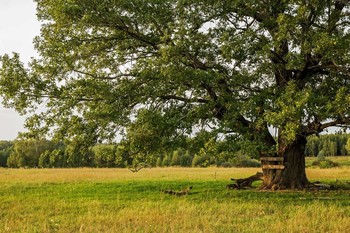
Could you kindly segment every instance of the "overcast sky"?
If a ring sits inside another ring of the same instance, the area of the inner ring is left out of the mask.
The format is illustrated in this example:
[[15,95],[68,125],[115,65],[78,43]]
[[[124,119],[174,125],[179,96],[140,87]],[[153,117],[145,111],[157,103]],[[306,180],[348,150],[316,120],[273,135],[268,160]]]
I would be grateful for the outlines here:
[[[36,4],[31,0],[0,0],[0,54],[16,52],[20,53],[21,58],[23,62],[27,63],[31,57],[36,56],[32,43],[35,36],[39,35],[40,29],[40,25],[36,17]],[[4,108],[0,103],[0,140],[11,140],[15,139],[19,131],[23,131],[24,129],[23,125],[24,121],[24,117],[18,116],[20,115],[13,110]]]

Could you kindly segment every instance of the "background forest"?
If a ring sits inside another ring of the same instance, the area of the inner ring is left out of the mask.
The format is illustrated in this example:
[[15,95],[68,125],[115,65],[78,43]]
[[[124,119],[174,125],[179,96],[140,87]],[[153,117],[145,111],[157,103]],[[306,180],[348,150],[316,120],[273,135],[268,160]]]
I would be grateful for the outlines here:
[[[170,166],[195,167],[206,167],[210,166],[229,167],[259,167],[258,152],[248,146],[243,142],[238,142],[231,139],[233,138],[218,139],[208,132],[202,131],[193,138],[180,138],[170,144],[171,146],[165,148],[156,154],[149,156],[144,161],[145,155],[141,151],[138,153],[130,150],[132,142],[126,140],[118,143],[108,144],[103,143],[90,147],[83,144],[76,143],[67,145],[63,142],[58,143],[43,139],[38,140],[32,139],[20,139],[13,141],[0,141],[0,167],[7,167],[16,168],[25,167],[29,168],[88,167],[131,167],[140,164],[145,164],[151,166],[165,167]],[[306,156],[313,157],[345,156],[350,154],[350,134],[338,133],[309,137],[305,152]]]

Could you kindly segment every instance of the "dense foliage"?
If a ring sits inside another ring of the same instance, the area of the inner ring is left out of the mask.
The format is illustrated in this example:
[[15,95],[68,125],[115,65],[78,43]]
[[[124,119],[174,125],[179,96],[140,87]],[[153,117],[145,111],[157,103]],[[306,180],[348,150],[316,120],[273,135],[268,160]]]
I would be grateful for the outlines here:
[[[216,140],[213,138],[205,138],[206,132],[202,131],[197,138],[187,138],[186,142],[182,146],[175,149],[163,149],[164,153],[155,155],[155,160],[147,160],[134,161],[135,157],[130,150],[126,141],[112,144],[98,144],[91,147],[77,158],[71,158],[72,154],[69,147],[61,143],[56,144],[51,141],[43,140],[24,139],[13,141],[0,141],[0,167],[29,167],[48,168],[71,167],[116,167],[123,168],[131,166],[136,162],[146,163],[154,167],[180,166],[181,167],[206,167],[210,166],[231,167],[259,167],[258,157],[257,152],[244,150],[244,145],[237,145],[233,148],[231,140]],[[305,154],[308,156],[317,156],[318,160],[314,161],[313,166],[335,166],[332,164],[327,164],[331,161],[325,161],[325,157],[350,154],[350,150],[345,148],[350,148],[350,136],[347,134],[330,134],[317,137],[312,136],[307,142]]]
[[350,147],[349,135],[347,134],[329,134],[327,135],[322,135],[318,137],[316,136],[310,136],[306,145],[306,149],[305,152],[306,156],[322,156],[324,157],[342,155],[349,155],[350,153]]
[[[91,146],[99,142],[113,141],[120,132],[128,141],[127,145],[136,160],[146,159],[153,160],[152,155],[164,153],[163,148],[177,147],[184,137],[190,135],[199,128],[206,129],[216,134],[230,134],[249,143],[249,147],[254,150],[289,159],[282,173],[264,171],[266,188],[305,188],[309,183],[306,177],[304,155],[307,136],[316,135],[332,126],[348,127],[350,123],[350,85],[349,78],[350,14],[349,1],[339,0],[324,1],[278,0],[261,1],[255,0],[215,1],[180,1],[154,0],[146,1],[114,0],[101,1],[93,0],[37,0],[37,16],[42,23],[41,34],[34,41],[40,58],[33,59],[27,67],[21,62],[18,54],[1,56],[0,93],[6,106],[14,107],[20,112],[32,111],[39,104],[45,104],[47,111],[35,114],[27,120],[28,137],[42,137],[49,135],[55,140],[62,140],[69,148],[70,164],[83,160],[79,156]],[[275,137],[270,133],[269,128],[277,129]],[[89,163],[89,157],[79,165]],[[199,159],[207,160],[204,154]]]

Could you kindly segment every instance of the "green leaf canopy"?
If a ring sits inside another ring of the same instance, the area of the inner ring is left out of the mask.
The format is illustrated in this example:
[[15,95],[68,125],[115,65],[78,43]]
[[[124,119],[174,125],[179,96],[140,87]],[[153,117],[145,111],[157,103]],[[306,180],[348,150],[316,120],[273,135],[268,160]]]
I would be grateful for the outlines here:
[[21,63],[18,54],[1,56],[0,92],[4,99],[4,104],[23,112],[32,110],[39,104],[45,104],[47,111],[35,115],[27,120],[27,127],[35,134],[49,134],[57,138],[76,138],[87,141],[92,144],[98,140],[115,138],[120,129],[125,129],[140,138],[136,131],[142,128],[146,139],[161,137],[171,138],[181,134],[189,134],[197,127],[211,128],[219,133],[234,133],[269,148],[275,146],[276,142],[269,132],[268,127],[279,128],[278,141],[287,144],[298,136],[316,134],[331,126],[348,126],[350,122],[350,86],[349,73],[350,59],[349,55],[350,37],[349,33],[350,13],[348,1],[334,0],[292,0],[264,1],[246,0],[222,1],[112,0],[36,0],[38,18],[42,23],[41,34],[35,40],[35,46],[41,57],[32,60],[28,66]]

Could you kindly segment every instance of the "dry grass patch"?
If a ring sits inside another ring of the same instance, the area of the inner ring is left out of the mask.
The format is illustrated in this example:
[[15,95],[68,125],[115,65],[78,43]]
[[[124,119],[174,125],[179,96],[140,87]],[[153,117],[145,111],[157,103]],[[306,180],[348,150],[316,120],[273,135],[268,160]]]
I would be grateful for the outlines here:
[[241,178],[255,173],[261,169],[257,168],[218,168],[214,167],[206,168],[185,168],[172,167],[168,168],[154,168],[150,169],[146,168],[134,173],[126,169],[87,168],[65,169],[60,168],[58,169],[0,169],[0,182],[8,182],[12,183],[21,182],[37,183],[52,182],[70,182],[93,181],[97,181],[101,182],[106,181],[141,180],[190,180],[228,180],[233,177]]

